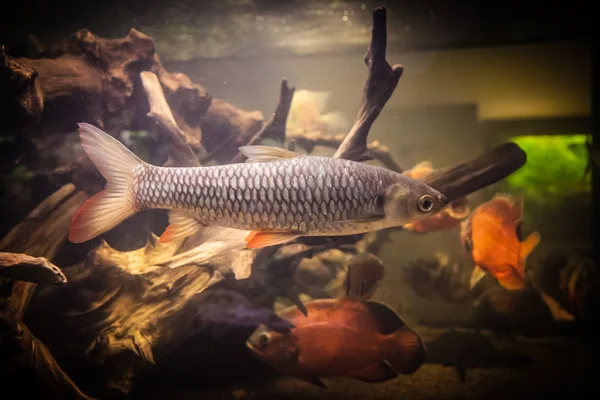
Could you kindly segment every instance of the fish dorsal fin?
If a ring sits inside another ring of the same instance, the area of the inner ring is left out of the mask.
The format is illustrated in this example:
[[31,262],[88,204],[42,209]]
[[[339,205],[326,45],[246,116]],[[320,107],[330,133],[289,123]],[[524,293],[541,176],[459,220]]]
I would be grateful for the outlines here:
[[386,335],[397,331],[406,325],[404,321],[390,308],[385,304],[375,301],[370,300],[363,303],[367,307],[375,322],[378,330],[382,334]]
[[521,222],[523,219],[523,215],[524,201],[523,197],[519,197],[518,199],[513,202],[513,211],[515,218],[517,222]]
[[249,146],[242,146],[237,149],[247,158],[246,163],[261,162],[269,162],[278,160],[295,158],[303,155],[303,154],[282,148],[273,146],[257,145],[253,145]]
[[383,262],[372,253],[366,253],[357,256],[351,261],[345,278],[343,282],[343,286],[345,290],[346,297],[361,301],[367,300],[372,297],[379,283],[384,276]]
[[206,225],[201,222],[191,214],[186,212],[176,210],[172,210],[168,212],[169,220],[169,224],[159,239],[159,243],[165,243],[190,236]]

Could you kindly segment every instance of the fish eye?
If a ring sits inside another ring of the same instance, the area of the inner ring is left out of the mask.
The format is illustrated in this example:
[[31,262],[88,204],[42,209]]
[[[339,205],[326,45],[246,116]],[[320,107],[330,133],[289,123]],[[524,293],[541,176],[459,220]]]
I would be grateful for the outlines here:
[[434,202],[432,197],[429,195],[423,195],[419,200],[418,205],[419,209],[423,212],[428,212],[432,210]]
[[263,347],[267,345],[270,339],[270,336],[267,332],[263,333],[259,336],[259,343],[261,347]]

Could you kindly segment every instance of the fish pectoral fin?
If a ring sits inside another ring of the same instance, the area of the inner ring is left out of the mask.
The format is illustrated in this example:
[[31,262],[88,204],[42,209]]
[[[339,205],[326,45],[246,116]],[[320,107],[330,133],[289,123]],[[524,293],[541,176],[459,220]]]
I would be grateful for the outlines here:
[[247,242],[247,248],[256,249],[265,247],[270,246],[284,244],[290,242],[302,236],[296,232],[262,231],[253,231],[246,237],[245,241]]
[[477,265],[475,265],[470,278],[470,289],[472,290],[483,277],[485,276],[486,272],[482,268]]
[[521,244],[520,252],[519,256],[520,260],[518,273],[525,279],[525,266],[527,258],[532,251],[537,247],[541,240],[541,235],[537,231],[530,234]]
[[353,371],[347,375],[365,382],[373,383],[384,382],[396,378],[399,374],[385,361],[380,361],[380,362],[370,365],[362,369]]
[[247,158],[246,163],[261,162],[267,162],[285,159],[295,158],[303,155],[303,154],[282,148],[273,146],[257,145],[253,145],[249,146],[242,146],[237,149]]
[[323,381],[318,377],[317,376],[303,375],[305,376],[301,376],[298,378],[313,385],[326,389],[327,387]]
[[206,225],[199,221],[196,217],[189,213],[172,209],[168,214],[169,218],[169,224],[159,239],[159,243],[165,243],[190,236]]
[[380,221],[384,219],[386,217],[383,215],[377,215],[373,216],[360,219],[355,219],[351,220],[351,222],[364,223],[368,223]]

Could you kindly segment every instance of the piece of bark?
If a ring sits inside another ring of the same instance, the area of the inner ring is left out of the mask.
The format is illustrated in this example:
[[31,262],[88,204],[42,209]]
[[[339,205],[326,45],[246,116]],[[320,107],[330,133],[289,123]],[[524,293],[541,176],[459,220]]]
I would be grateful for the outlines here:
[[363,92],[361,103],[356,121],[351,130],[335,153],[334,157],[349,159],[356,161],[365,161],[370,159],[367,149],[367,137],[371,127],[394,91],[403,72],[403,67],[399,65],[390,66],[386,59],[387,34],[386,29],[386,9],[382,7],[373,10],[373,18],[372,39],[364,60],[368,68],[368,77]]
[[200,166],[200,162],[188,143],[186,139],[185,134],[178,126],[164,95],[161,85],[156,74],[148,71],[143,71],[140,75],[143,87],[147,95],[150,109],[148,113],[148,117],[155,121],[161,131],[164,135],[168,135],[168,141],[170,144],[170,165],[191,167]]
[[0,277],[14,280],[25,281],[40,284],[58,284],[66,283],[67,279],[60,269],[43,257],[33,257],[23,254],[0,252]]

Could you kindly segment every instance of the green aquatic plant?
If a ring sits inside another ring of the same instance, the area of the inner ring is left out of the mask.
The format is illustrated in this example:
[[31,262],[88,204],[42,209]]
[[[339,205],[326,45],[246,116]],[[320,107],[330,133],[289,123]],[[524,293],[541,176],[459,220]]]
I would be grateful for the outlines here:
[[561,202],[564,198],[574,196],[588,196],[591,191],[591,179],[589,174],[585,176],[585,171],[588,160],[588,155],[586,145],[589,135],[581,134],[571,135],[538,135],[513,137],[511,140],[520,146],[527,153],[527,163],[520,169],[506,179],[505,186],[508,191],[520,193],[530,202],[543,202],[547,204],[555,202]]

